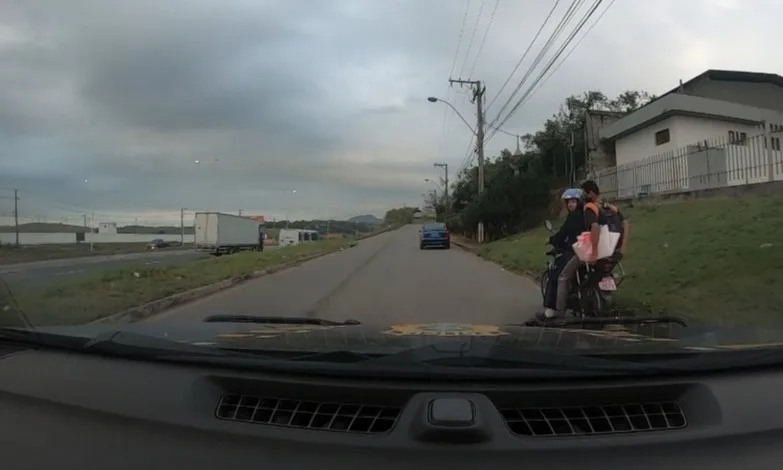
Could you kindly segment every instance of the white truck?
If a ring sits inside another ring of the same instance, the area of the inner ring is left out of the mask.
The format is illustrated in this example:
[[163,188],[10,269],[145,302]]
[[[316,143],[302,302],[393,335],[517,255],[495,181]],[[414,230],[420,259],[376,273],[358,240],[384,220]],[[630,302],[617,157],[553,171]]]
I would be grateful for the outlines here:
[[194,224],[195,240],[195,247],[197,251],[207,252],[216,256],[234,253],[245,250],[263,251],[264,245],[264,234],[263,225],[256,220],[250,218],[229,214],[213,212],[196,212]]
[[279,247],[298,245],[299,244],[305,242],[317,241],[320,237],[318,231],[302,229],[281,229],[279,233],[278,240]]

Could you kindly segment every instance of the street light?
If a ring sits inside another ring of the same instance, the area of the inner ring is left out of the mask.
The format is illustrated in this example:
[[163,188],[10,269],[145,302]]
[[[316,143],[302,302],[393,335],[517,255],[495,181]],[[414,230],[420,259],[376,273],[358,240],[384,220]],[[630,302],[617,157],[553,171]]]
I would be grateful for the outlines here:
[[432,103],[440,102],[450,107],[458,116],[463,122],[471,131],[473,135],[477,137],[478,135],[477,131],[474,128],[455,107],[449,102],[445,100],[435,97],[428,97],[427,100]]
[[[434,97],[428,97],[427,99],[430,103],[441,102],[445,104],[451,108],[471,131],[476,140],[476,151],[478,158],[478,192],[479,196],[483,193],[484,187],[484,152],[485,134],[484,130],[485,124],[483,102],[483,97],[485,90],[482,86],[480,81],[471,81],[467,82],[456,80],[460,83],[471,83],[474,87],[474,96],[477,107],[477,123],[475,129],[450,102]],[[484,242],[484,226],[483,221],[478,221],[477,236],[479,244]],[[449,81],[453,83],[454,79]]]

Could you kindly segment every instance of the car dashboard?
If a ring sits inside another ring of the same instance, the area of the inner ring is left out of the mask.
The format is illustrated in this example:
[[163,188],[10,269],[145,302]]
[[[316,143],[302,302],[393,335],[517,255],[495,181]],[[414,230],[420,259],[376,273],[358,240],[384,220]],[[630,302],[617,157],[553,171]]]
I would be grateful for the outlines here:
[[459,383],[391,381],[307,377],[158,362],[146,362],[58,351],[0,346],[0,448],[4,469],[86,468],[137,469],[321,468],[424,469],[522,468],[527,469],[739,469],[752,463],[754,469],[779,468],[783,453],[783,373],[777,371],[643,380]]

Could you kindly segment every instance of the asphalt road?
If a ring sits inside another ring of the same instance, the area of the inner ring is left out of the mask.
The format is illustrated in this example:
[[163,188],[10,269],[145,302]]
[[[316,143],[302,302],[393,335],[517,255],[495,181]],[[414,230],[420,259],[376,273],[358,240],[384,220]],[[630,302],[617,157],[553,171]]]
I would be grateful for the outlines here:
[[[102,271],[135,267],[170,266],[187,263],[197,259],[207,258],[211,255],[189,250],[160,251],[124,254],[118,255],[100,256],[41,261],[4,266],[0,266],[0,274],[14,292],[26,289],[41,289],[70,278],[83,276]],[[276,247],[265,247],[268,249]]]
[[318,317],[333,320],[355,319],[369,325],[387,325],[391,323],[425,323],[442,322],[498,324],[524,321],[542,308],[539,287],[529,279],[512,274],[496,265],[454,247],[449,250],[419,250],[417,226],[410,225],[360,242],[356,247],[322,257],[270,276],[266,276],[193,303],[187,304],[151,318],[146,321],[168,323],[201,321],[204,317],[215,314],[234,314]]

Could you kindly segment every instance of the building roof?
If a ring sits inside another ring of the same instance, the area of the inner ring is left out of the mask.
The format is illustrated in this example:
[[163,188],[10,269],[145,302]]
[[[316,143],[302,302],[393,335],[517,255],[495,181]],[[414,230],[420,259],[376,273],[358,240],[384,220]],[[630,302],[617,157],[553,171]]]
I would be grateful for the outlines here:
[[601,129],[601,137],[608,139],[615,140],[647,127],[672,116],[688,116],[748,124],[757,124],[763,121],[783,122],[783,114],[775,110],[761,108],[730,102],[688,95],[674,93],[663,97],[616,121]]
[[768,83],[783,87],[783,77],[777,74],[767,73],[710,69],[683,83],[680,87],[679,85],[661,96],[662,97],[672,93],[677,93],[681,87],[684,89],[697,82],[705,78],[715,81],[724,81],[754,83]]
[[680,89],[687,89],[691,85],[705,78],[715,81],[728,81],[752,83],[768,83],[783,87],[783,77],[777,74],[710,69],[665,93],[635,111],[608,125],[601,129],[601,137],[608,139],[617,139],[650,125],[674,115],[687,115],[713,119],[728,120],[738,122],[757,123],[765,119],[757,116],[766,116],[769,120],[769,112],[780,120],[780,114],[773,110],[766,110],[750,106],[679,93]]
[[708,70],[651,101],[635,111],[606,126],[601,129],[601,137],[612,140],[620,138],[674,115],[681,115],[752,124],[772,119],[779,123],[783,117],[778,111],[680,93],[680,88],[686,89],[690,85],[706,77],[714,81],[728,81],[752,83],[769,83],[783,87],[783,77],[776,74],[721,70]]

